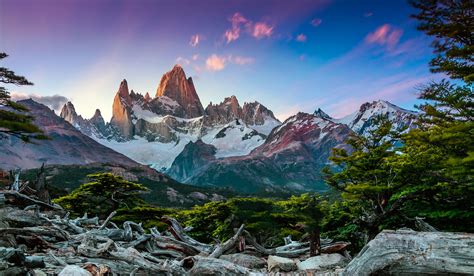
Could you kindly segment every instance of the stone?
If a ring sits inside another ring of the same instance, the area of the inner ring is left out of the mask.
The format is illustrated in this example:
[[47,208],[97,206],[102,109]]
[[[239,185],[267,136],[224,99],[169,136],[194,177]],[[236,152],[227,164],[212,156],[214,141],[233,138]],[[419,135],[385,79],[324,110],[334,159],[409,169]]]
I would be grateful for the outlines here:
[[260,269],[265,267],[266,265],[266,261],[262,258],[261,258],[251,255],[239,253],[235,253],[237,254],[222,255],[220,258],[241,266],[251,269]]
[[449,275],[474,275],[474,252],[473,248],[474,240],[474,234],[470,233],[428,232],[421,232],[401,230],[384,230],[368,243],[348,265],[345,270],[344,275]]
[[294,271],[298,269],[296,262],[291,259],[287,258],[270,255],[267,260],[267,268],[269,272],[289,272]]
[[298,264],[297,266],[299,270],[314,270],[331,268],[344,265],[346,258],[343,256],[337,253],[333,254],[324,254],[317,256],[311,257],[299,263]]
[[67,265],[67,266],[63,268],[63,270],[57,275],[62,276],[92,276],[92,274],[86,270],[76,265]]

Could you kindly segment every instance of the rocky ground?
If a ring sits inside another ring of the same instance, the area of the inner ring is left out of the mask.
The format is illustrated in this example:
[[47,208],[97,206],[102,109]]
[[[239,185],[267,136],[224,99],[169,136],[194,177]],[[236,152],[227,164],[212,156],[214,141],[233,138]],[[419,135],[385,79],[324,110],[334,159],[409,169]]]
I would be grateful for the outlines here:
[[183,228],[174,218],[162,217],[163,221],[169,225],[168,230],[162,233],[153,228],[145,231],[139,223],[128,221],[119,226],[111,221],[116,212],[111,213],[105,220],[85,215],[79,218],[70,218],[68,213],[59,206],[41,201],[14,190],[0,190],[0,275],[269,275],[367,275],[384,274],[392,275],[425,273],[432,274],[455,274],[470,275],[474,274],[474,252],[471,247],[474,242],[474,235],[465,233],[417,232],[412,230],[392,231],[383,231],[362,250],[352,261],[347,249],[350,244],[345,242],[335,242],[327,238],[321,241],[321,255],[309,258],[309,243],[292,241],[289,237],[285,239],[286,245],[274,248],[266,248],[257,243],[255,238],[241,226],[232,238],[222,243],[217,241],[213,244],[206,244],[195,240],[186,234],[189,229]]

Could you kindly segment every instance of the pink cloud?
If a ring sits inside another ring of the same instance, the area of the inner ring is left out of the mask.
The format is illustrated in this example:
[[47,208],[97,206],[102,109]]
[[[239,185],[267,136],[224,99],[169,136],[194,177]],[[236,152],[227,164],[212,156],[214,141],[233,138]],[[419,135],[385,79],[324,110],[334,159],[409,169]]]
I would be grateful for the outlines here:
[[376,29],[374,32],[368,34],[365,39],[365,42],[369,44],[378,44],[384,46],[386,46],[391,49],[397,45],[404,31],[400,29],[392,26],[388,24],[384,24]]
[[192,57],[192,60],[195,61],[199,59],[199,55],[198,54],[194,54]]
[[233,41],[238,39],[240,36],[241,26],[250,22],[243,15],[237,12],[228,20],[231,22],[231,29],[226,30],[224,34],[224,38],[226,39],[227,43],[229,43]]
[[264,38],[265,37],[269,37],[272,35],[274,27],[269,25],[269,24],[262,22],[256,22],[253,28],[252,36],[258,39]]
[[224,69],[228,64],[245,65],[251,64],[255,62],[255,60],[253,57],[235,56],[230,55],[228,56],[221,56],[214,54],[210,56],[209,56],[206,61],[206,68],[210,71],[220,71]]
[[322,22],[322,19],[318,18],[313,18],[315,19],[312,19],[310,23],[312,23],[310,24],[315,27],[319,26]]
[[198,35],[200,34],[194,34],[196,35],[192,35],[189,43],[192,47],[196,47],[200,42],[202,40],[202,36]]
[[306,42],[307,38],[306,35],[302,34],[299,34],[296,38],[297,41],[300,42]]
[[215,54],[214,54],[207,58],[206,63],[206,68],[211,71],[220,71],[224,69],[226,64],[226,57],[219,56]]

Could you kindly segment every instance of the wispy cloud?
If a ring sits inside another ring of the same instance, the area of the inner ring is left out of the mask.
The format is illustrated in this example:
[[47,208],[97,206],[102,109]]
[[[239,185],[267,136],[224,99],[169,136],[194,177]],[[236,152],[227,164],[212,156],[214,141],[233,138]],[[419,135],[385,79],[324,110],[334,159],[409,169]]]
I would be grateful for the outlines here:
[[366,36],[365,41],[368,44],[377,44],[388,47],[388,49],[393,49],[398,43],[400,39],[403,34],[403,30],[392,26],[388,24],[384,24],[376,29],[376,30],[370,33]]
[[303,34],[299,34],[296,38],[297,41],[300,42],[306,42],[307,38],[307,36]]
[[189,43],[191,47],[195,47],[199,44],[203,37],[202,36],[198,34],[193,34],[195,35],[192,35]]
[[251,57],[235,56],[230,55],[226,56],[221,56],[214,54],[213,54],[206,59],[206,68],[210,71],[219,71],[223,70],[226,66],[227,64],[246,65],[251,64],[255,62],[255,59]]
[[30,99],[30,98],[39,103],[43,104],[47,106],[51,109],[57,112],[61,110],[62,106],[70,100],[62,95],[43,96],[35,94],[29,94],[15,91],[11,93],[11,99],[14,101],[22,100],[26,99]]
[[228,19],[231,23],[231,28],[225,31],[224,36],[226,40],[227,44],[233,41],[238,39],[240,37],[240,33],[242,25],[243,25],[250,22],[250,21],[246,19],[243,15],[237,12],[234,15]]
[[368,11],[370,12],[366,12],[362,15],[365,17],[369,17],[373,16],[373,12],[372,12]]
[[257,39],[267,38],[272,36],[275,27],[266,22],[256,22],[254,23],[250,20],[246,18],[240,13],[236,12],[228,19],[231,23],[231,28],[226,30],[224,34],[224,38],[227,44],[239,39],[242,31],[244,31],[253,37]]
[[322,22],[322,19],[318,18],[315,18],[311,20],[310,24],[315,27],[319,26]]
[[188,59],[180,56],[176,59],[176,63],[180,64],[181,65],[188,65],[192,62]]
[[255,62],[255,59],[251,57],[246,57],[238,56],[232,57],[233,56],[229,57],[230,62],[240,65],[242,65],[251,64]]
[[258,39],[260,39],[266,37],[270,37],[272,36],[274,27],[266,23],[262,22],[256,22],[253,28],[252,36]]
[[220,71],[224,69],[226,64],[226,58],[215,54],[214,54],[207,58],[206,63],[206,68],[211,71]]

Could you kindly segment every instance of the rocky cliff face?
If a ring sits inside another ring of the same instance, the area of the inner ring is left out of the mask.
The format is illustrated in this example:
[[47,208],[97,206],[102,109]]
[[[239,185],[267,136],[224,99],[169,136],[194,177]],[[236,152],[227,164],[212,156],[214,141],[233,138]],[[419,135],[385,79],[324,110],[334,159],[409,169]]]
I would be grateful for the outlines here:
[[174,177],[188,183],[199,185],[207,185],[230,186],[237,190],[245,192],[263,192],[293,190],[305,191],[310,190],[322,191],[328,189],[323,182],[320,171],[328,162],[333,147],[347,147],[344,143],[351,131],[346,125],[336,123],[326,119],[320,118],[312,114],[299,113],[287,119],[281,126],[274,129],[263,144],[252,151],[249,155],[238,157],[232,157],[217,159],[202,167],[194,167],[194,173],[189,170],[190,166],[186,166],[186,175],[179,175],[183,170],[183,164],[187,163],[185,154],[179,155],[169,170]]
[[416,112],[407,110],[399,107],[387,101],[379,100],[378,101],[368,102],[361,105],[358,111],[343,118],[339,119],[333,119],[333,121],[347,125],[355,132],[362,135],[366,135],[369,130],[373,128],[375,119],[379,116],[387,116],[390,121],[392,121],[394,129],[412,128],[416,119]]
[[[196,91],[191,77],[187,78],[184,71],[181,66],[175,65],[172,70],[163,75],[162,77],[156,93],[156,97],[166,97],[180,105],[184,110],[183,118],[195,118],[204,115],[204,110]],[[172,115],[178,115],[177,113]]]
[[134,127],[132,122],[131,113],[132,100],[130,96],[127,81],[124,79],[121,83],[117,92],[114,98],[112,109],[112,114],[111,125],[115,126],[125,138],[129,139],[133,137],[134,131]]
[[[127,157],[113,150],[98,143],[84,134],[75,127],[57,115],[47,107],[30,99],[18,102],[30,109],[29,113],[35,118],[34,123],[44,130],[46,135],[52,138],[51,140],[35,141],[35,144],[26,144],[20,140],[14,137],[4,140],[0,145],[0,167],[4,169],[23,168],[35,168],[40,166],[44,162],[48,164],[80,164],[101,163],[120,164],[126,166],[138,166],[138,164]],[[73,106],[66,104],[66,108],[63,115],[68,115],[70,119],[74,117]]]

